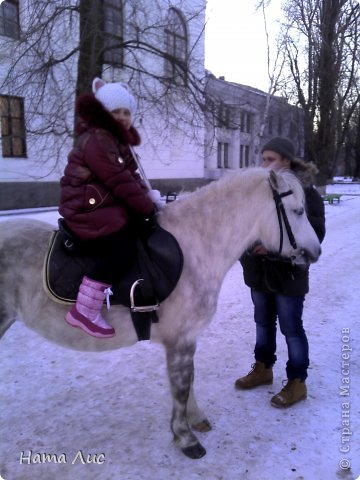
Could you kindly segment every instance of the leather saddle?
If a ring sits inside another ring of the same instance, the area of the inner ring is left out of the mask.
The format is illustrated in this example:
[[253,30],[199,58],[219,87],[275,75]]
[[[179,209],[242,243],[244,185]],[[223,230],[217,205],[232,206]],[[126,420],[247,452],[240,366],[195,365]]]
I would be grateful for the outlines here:
[[[111,304],[129,306],[139,340],[150,339],[150,323],[158,321],[156,312],[161,302],[165,300],[174,289],[180,277],[183,266],[183,256],[179,244],[173,235],[157,225],[150,233],[137,239],[137,245],[138,255],[135,263],[127,275],[112,286]],[[59,219],[59,230],[54,231],[50,243],[45,259],[44,270],[44,283],[47,293],[53,300],[63,303],[74,303],[83,277],[89,272],[97,259],[81,254],[81,243],[68,228],[64,220]]]

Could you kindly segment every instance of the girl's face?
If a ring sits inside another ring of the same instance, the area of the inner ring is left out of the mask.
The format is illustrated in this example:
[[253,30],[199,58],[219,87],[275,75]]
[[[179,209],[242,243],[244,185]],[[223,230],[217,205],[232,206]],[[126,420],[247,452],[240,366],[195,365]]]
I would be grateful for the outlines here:
[[284,157],[278,153],[271,150],[265,150],[262,155],[262,167],[271,169],[277,171],[286,168],[290,168],[290,161],[288,158]]
[[119,122],[124,128],[128,130],[131,126],[132,122],[131,114],[129,110],[125,108],[119,108],[112,111],[111,110],[111,114],[115,120]]

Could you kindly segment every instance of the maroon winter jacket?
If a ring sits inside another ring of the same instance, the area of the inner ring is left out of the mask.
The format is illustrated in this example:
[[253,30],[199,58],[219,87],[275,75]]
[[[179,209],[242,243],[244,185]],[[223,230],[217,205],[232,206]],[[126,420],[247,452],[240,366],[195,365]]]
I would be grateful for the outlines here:
[[68,161],[64,174],[60,181],[61,190],[59,212],[63,216],[71,230],[82,239],[87,240],[114,233],[124,227],[131,217],[149,215],[155,207],[148,195],[148,190],[137,172],[137,166],[128,145],[138,145],[140,141],[139,134],[133,126],[128,130],[124,129],[103,107],[93,94],[86,94],[79,98],[77,106],[78,113],[82,121],[78,128],[80,135],[74,147],[69,154]]

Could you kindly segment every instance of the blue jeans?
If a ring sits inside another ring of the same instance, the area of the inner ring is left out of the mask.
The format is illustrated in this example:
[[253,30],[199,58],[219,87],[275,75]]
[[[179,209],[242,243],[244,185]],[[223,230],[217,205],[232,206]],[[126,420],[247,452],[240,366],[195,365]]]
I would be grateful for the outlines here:
[[302,320],[303,305],[305,296],[287,296],[275,293],[267,293],[251,290],[251,295],[254,306],[254,316],[256,324],[256,332],[255,359],[264,363],[268,366],[272,366],[276,360],[276,322],[278,317],[280,329],[286,340],[288,351],[288,358],[286,370],[288,379],[298,378],[304,381],[307,377],[307,369],[309,365],[309,351],[308,342]]

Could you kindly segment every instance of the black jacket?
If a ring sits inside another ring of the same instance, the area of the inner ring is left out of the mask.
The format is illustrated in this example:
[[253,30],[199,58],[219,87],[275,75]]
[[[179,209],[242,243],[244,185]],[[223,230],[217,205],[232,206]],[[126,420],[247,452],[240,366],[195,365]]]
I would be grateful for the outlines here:
[[[286,261],[282,261],[275,257],[251,254],[251,251],[247,251],[241,256],[240,261],[243,268],[243,272],[245,284],[254,290],[271,293],[279,293],[290,296],[301,295],[305,295],[309,290],[309,267],[294,265]],[[323,200],[317,191],[313,186],[316,168],[313,164],[296,159],[291,166],[293,171],[302,183],[304,189],[306,210],[309,221],[318,237],[320,242],[324,239],[325,233],[325,216]]]

